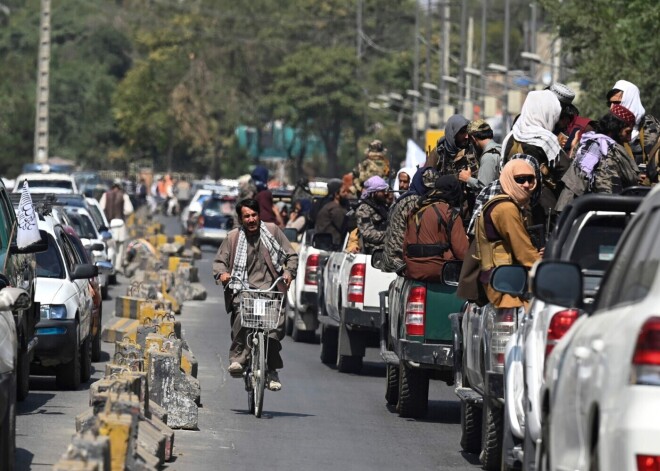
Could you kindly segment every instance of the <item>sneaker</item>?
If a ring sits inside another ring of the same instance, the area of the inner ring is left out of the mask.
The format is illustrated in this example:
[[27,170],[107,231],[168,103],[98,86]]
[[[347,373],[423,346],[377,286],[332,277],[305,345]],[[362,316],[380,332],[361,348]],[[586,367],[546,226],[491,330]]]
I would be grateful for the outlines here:
[[236,362],[232,362],[228,368],[228,370],[229,374],[233,377],[241,377],[243,373],[243,367],[240,363]]
[[282,386],[281,382],[280,382],[278,374],[276,370],[269,370],[266,377],[267,379],[266,387],[271,391],[277,391],[281,390]]

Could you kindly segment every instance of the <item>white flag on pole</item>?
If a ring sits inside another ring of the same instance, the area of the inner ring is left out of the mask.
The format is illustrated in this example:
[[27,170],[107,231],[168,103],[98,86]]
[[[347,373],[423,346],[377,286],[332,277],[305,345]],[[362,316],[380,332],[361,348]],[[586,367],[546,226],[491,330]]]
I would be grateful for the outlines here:
[[407,151],[406,156],[405,167],[410,167],[415,168],[423,166],[426,160],[426,153],[412,140],[408,138],[407,145]]
[[25,180],[23,186],[17,214],[18,219],[17,240],[17,245],[19,249],[25,248],[41,239],[38,224],[37,218],[29,191],[27,180]]

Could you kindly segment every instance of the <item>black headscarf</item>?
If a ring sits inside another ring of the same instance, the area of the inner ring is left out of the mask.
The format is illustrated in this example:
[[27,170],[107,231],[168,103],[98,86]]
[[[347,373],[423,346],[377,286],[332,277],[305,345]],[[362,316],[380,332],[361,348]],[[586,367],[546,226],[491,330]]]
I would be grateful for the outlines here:
[[445,131],[444,142],[445,148],[448,154],[453,157],[461,150],[456,146],[455,138],[459,131],[464,127],[468,126],[469,122],[464,116],[456,114],[450,117],[446,124]]
[[418,200],[416,207],[413,212],[416,212],[425,206],[438,202],[443,201],[447,203],[452,207],[456,207],[460,205],[463,191],[459,181],[454,175],[445,175],[440,177],[436,180],[434,189]]

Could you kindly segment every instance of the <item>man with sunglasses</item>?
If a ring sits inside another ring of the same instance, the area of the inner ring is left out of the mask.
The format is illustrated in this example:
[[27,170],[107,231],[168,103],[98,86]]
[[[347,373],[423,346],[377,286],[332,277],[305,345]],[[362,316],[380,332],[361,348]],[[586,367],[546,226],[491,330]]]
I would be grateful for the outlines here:
[[629,155],[634,158],[637,164],[646,167],[645,179],[652,183],[658,183],[658,171],[657,152],[652,152],[660,137],[660,121],[651,115],[647,113],[641,102],[640,93],[638,87],[632,83],[625,80],[619,80],[607,94],[607,104],[609,108],[615,105],[620,105],[631,111],[635,116],[635,125],[632,131],[630,142],[625,144],[624,146]]

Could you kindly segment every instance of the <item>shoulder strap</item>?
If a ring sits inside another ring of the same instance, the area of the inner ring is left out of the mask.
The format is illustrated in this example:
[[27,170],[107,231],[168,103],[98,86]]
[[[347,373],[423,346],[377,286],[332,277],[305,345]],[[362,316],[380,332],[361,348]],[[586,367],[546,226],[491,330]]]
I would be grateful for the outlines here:
[[448,221],[445,221],[440,211],[438,210],[437,205],[432,205],[433,209],[436,214],[438,221],[438,231],[441,232],[443,225],[447,232],[447,243],[451,249],[451,233],[453,225],[453,219],[451,213],[452,210],[450,206],[449,210],[450,212],[449,216]]

